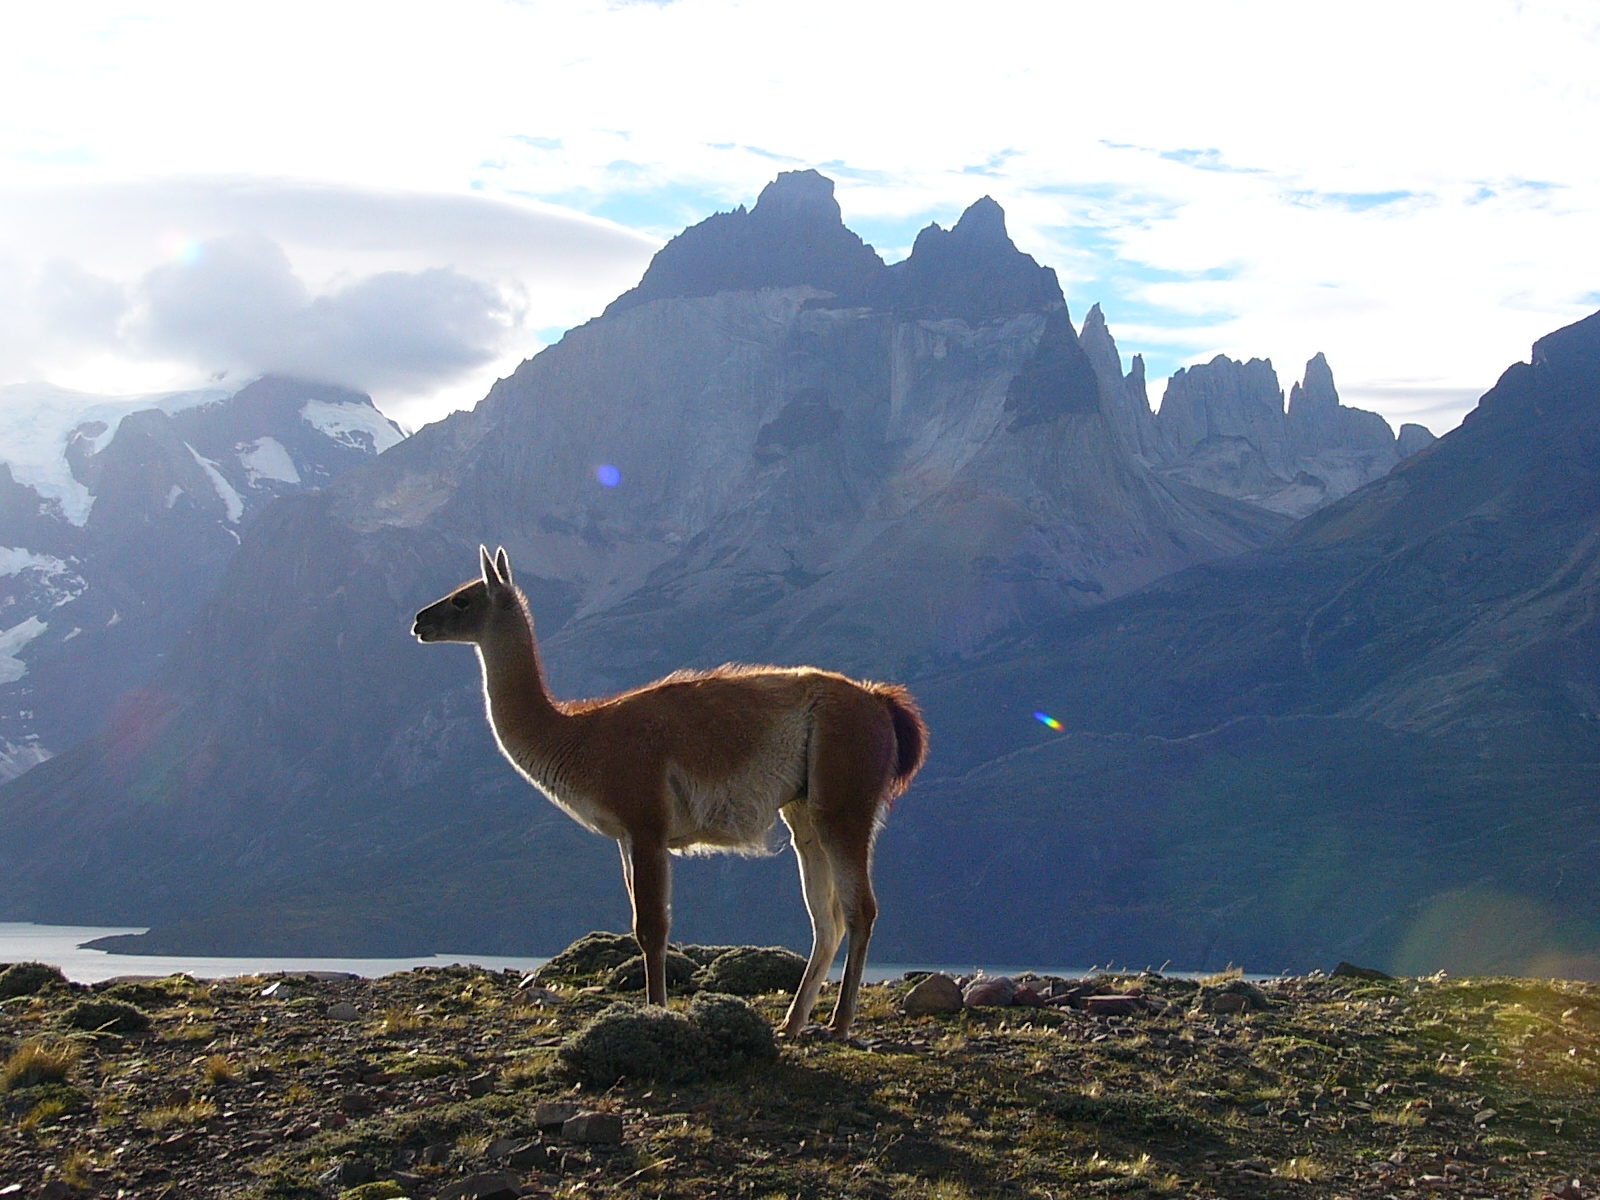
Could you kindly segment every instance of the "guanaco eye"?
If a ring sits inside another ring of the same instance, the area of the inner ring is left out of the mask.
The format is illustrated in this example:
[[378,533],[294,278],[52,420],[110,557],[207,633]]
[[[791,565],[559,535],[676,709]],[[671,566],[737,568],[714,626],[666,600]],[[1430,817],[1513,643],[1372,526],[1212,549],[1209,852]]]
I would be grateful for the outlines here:
[[452,606],[459,610],[464,610],[470,607],[471,602],[469,597],[463,594],[455,596],[451,600]]

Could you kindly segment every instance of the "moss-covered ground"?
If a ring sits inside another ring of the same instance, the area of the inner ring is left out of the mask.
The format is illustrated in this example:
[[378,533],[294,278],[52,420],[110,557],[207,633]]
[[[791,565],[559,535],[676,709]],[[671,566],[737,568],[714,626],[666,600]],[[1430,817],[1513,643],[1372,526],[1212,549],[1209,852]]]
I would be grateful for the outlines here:
[[[1192,984],[1144,978],[1145,994],[1171,1000],[1166,1013],[1100,1018],[1072,1009],[991,1009],[912,1019],[898,1014],[905,982],[867,987],[854,1043],[807,1040],[783,1047],[779,1062],[688,1085],[625,1080],[603,1091],[578,1089],[558,1075],[556,1047],[616,997],[592,987],[558,986],[559,1005],[530,1004],[514,976],[450,967],[368,980],[280,977],[198,982],[182,977],[97,989],[153,1015],[149,1030],[119,1034],[72,1029],[64,1016],[85,991],[57,985],[0,1003],[0,1063],[26,1050],[27,1060],[0,1097],[0,1188],[18,1182],[18,1195],[157,1197],[334,1197],[349,1187],[328,1174],[345,1162],[370,1162],[380,1186],[351,1194],[431,1196],[464,1175],[504,1167],[509,1144],[523,1146],[523,1192],[565,1197],[1063,1197],[1129,1194],[1223,1197],[1544,1196],[1556,1179],[1583,1176],[1587,1196],[1600,1155],[1600,986],[1524,979],[1286,979],[1264,985],[1272,1010],[1225,1017],[1194,1010]],[[622,1146],[578,1146],[535,1128],[534,1105],[561,1098],[623,1116]],[[787,997],[771,994],[756,1003],[776,1023]]]

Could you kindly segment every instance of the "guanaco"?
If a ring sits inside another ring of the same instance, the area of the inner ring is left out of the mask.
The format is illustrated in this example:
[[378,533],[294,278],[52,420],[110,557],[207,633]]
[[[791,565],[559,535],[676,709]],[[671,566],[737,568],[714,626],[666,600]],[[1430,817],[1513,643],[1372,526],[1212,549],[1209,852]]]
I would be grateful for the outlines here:
[[419,641],[471,643],[480,658],[488,718],[502,753],[533,786],[586,829],[618,841],[637,939],[646,965],[647,1003],[665,1005],[672,852],[760,852],[779,814],[791,831],[813,933],[812,951],[781,1031],[793,1037],[804,1029],[845,931],[849,938],[843,979],[829,1029],[843,1039],[851,1026],[877,909],[870,876],[873,844],[891,801],[907,788],[926,756],[927,730],[911,694],[900,685],[856,681],[819,668],[727,665],[708,671],[679,671],[647,686],[598,700],[556,701],[548,690],[528,602],[515,584],[504,547],[493,556],[480,545],[481,574],[417,614],[413,630]]

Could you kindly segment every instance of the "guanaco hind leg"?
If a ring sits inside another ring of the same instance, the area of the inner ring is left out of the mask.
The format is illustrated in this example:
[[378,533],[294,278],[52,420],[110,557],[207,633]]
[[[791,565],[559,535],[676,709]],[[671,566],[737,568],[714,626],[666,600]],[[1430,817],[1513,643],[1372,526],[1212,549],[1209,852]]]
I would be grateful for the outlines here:
[[835,891],[831,864],[822,844],[806,801],[798,800],[782,808],[781,813],[791,832],[798,860],[804,898],[812,924],[813,945],[806,969],[783,1024],[784,1036],[794,1037],[805,1027],[844,933],[843,913]]
[[838,1039],[846,1036],[855,1015],[860,987],[877,912],[877,906],[870,879],[870,845],[829,846],[837,897],[849,938],[846,960],[838,998],[829,1025],[831,1033]]

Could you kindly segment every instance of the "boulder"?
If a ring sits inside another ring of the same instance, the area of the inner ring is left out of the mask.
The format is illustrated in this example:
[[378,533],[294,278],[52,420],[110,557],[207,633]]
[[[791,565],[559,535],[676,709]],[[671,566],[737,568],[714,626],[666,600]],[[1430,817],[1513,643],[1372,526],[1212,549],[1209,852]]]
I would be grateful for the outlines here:
[[576,1102],[564,1101],[547,1101],[536,1104],[533,1117],[536,1127],[543,1132],[557,1131],[570,1119],[580,1111],[580,1107]]
[[1008,977],[980,977],[971,982],[964,990],[963,995],[964,1006],[969,1008],[988,1007],[1006,1007],[1012,1004],[1018,985]]
[[561,1132],[563,1138],[576,1143],[597,1144],[620,1144],[623,1137],[623,1118],[617,1114],[602,1112],[583,1112],[572,1117],[563,1124]]
[[353,1021],[359,1019],[361,1014],[355,1005],[347,1001],[340,1001],[330,1006],[327,1010],[325,1015],[331,1019],[341,1021]]
[[522,1177],[516,1171],[493,1171],[476,1173],[443,1188],[437,1194],[437,1200],[518,1200],[521,1194]]
[[903,1001],[902,1010],[908,1016],[943,1014],[959,1012],[964,1006],[962,990],[953,978],[943,973],[934,973],[926,976],[912,988]]

